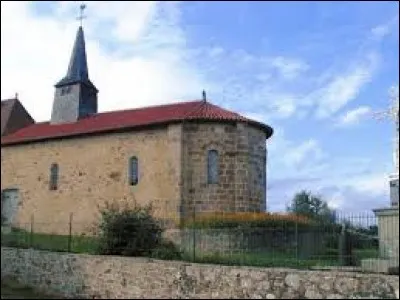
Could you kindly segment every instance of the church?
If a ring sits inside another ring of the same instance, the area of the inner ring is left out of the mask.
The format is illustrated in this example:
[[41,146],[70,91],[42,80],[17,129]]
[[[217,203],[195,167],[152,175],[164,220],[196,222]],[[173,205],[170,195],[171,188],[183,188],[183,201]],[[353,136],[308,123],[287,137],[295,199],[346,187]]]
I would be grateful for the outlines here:
[[273,134],[273,129],[267,125],[215,105],[208,101],[205,94],[198,100],[132,109],[98,113],[98,89],[89,78],[83,27],[79,26],[66,76],[56,83],[51,116],[49,122],[35,122],[18,98],[1,101],[1,170],[2,224],[20,226],[34,222],[36,231],[66,234],[68,230],[67,224],[72,220],[74,233],[85,233],[99,217],[99,209],[105,206],[107,202],[134,206],[152,204],[155,216],[162,219],[179,221],[197,212],[265,211],[266,207],[267,156],[266,141]]

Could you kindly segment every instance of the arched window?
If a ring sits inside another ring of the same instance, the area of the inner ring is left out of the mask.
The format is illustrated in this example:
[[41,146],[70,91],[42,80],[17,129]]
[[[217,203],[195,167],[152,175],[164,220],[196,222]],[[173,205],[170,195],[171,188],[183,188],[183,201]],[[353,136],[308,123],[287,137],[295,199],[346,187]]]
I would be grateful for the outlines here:
[[58,181],[59,171],[59,167],[57,163],[53,163],[51,166],[50,171],[50,187],[49,185],[50,190],[57,190],[58,188]]
[[132,185],[137,185],[138,183],[138,161],[137,157],[134,156],[129,159],[129,184]]
[[216,150],[209,150],[208,152],[207,165],[207,173],[208,182],[209,184],[213,184],[218,183],[218,175],[219,171],[218,158],[218,151]]

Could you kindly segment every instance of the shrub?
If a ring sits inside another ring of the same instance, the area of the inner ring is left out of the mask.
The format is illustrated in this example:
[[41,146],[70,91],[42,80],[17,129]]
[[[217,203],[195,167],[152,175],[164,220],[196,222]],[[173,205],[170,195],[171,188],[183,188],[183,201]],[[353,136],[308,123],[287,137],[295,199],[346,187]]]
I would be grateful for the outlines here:
[[162,228],[155,219],[151,216],[152,206],[129,208],[126,207],[122,209],[114,205],[107,204],[105,209],[101,210],[99,249],[99,254],[112,255],[137,256],[149,256],[155,248],[159,247],[162,243]]
[[168,260],[177,260],[182,258],[182,252],[178,250],[174,243],[173,243],[169,241],[163,241],[160,245],[151,252],[151,257],[154,258]]
[[277,228],[275,229],[294,228],[295,226],[302,227],[307,227],[314,224],[314,222],[305,217],[292,214],[282,214],[260,213],[254,213],[240,212],[232,213],[216,212],[214,213],[199,213],[194,218],[186,219],[183,223],[182,227],[188,228],[211,229],[216,229],[233,228],[237,229],[256,228]]

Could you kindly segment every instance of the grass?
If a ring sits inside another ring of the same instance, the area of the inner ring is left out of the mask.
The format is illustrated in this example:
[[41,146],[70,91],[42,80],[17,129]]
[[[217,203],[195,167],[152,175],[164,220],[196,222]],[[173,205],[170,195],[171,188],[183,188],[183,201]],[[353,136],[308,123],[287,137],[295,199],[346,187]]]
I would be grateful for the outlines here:
[[185,260],[194,261],[200,263],[218,264],[227,265],[253,266],[258,267],[282,267],[306,269],[315,266],[337,265],[338,263],[337,259],[331,258],[326,258],[322,259],[318,258],[310,259],[297,259],[296,256],[286,253],[275,253],[258,252],[254,253],[237,253],[227,254],[213,253],[197,254],[195,260],[192,256]]
[[[327,249],[326,254],[317,256],[310,259],[298,259],[293,251],[288,251],[241,253],[202,253],[198,250],[193,258],[193,253],[183,253],[182,260],[201,263],[250,266],[271,267],[308,268],[318,266],[338,266],[338,255],[337,249]],[[96,254],[98,247],[98,243],[95,237],[83,236],[69,236],[45,234],[34,233],[32,234],[23,230],[18,229],[14,229],[9,233],[2,233],[2,245],[7,246],[21,248],[32,248],[51,251]],[[354,249],[353,255],[357,264],[360,264],[361,259],[378,257],[378,249],[373,248],[369,249]]]
[[18,229],[14,229],[9,233],[1,233],[1,241],[3,246],[7,246],[21,248],[30,248],[60,252],[65,252],[84,253],[95,254],[97,251],[97,241],[95,237],[81,236],[74,236],[60,235],[47,234],[33,233],[34,234]]
[[55,298],[55,297],[45,293],[37,291],[31,288],[24,286],[20,284],[16,281],[11,279],[2,279],[1,284],[1,298],[4,299],[62,299],[59,297]]

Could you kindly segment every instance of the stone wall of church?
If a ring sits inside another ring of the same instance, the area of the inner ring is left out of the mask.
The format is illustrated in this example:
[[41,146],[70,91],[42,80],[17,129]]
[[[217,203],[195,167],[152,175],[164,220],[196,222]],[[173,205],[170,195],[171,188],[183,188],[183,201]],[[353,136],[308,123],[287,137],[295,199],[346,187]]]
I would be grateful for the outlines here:
[[[73,235],[91,231],[98,219],[99,207],[103,207],[107,201],[112,202],[143,205],[153,202],[156,217],[179,222],[179,216],[191,216],[194,208],[197,212],[214,211],[259,211],[265,208],[266,195],[265,188],[266,141],[264,132],[247,124],[213,123],[197,123],[176,124],[147,130],[66,139],[2,147],[1,170],[1,189],[14,188],[19,189],[19,201],[18,212],[15,219],[21,226],[29,230],[33,219],[34,231],[68,234],[70,217],[72,212]],[[207,180],[207,152],[212,149],[218,151],[219,176],[217,184],[209,184]],[[138,157],[139,183],[133,187],[128,183],[129,159],[132,155]],[[57,163],[59,167],[58,190],[49,190],[50,168],[53,163]]]
[[[190,215],[193,210],[197,212],[218,211],[258,211],[265,209],[266,197],[265,184],[266,144],[265,133],[259,129],[243,123],[234,124],[224,123],[203,123],[196,124],[192,123],[184,125],[184,174],[185,179],[183,187],[183,212]],[[219,176],[217,184],[209,184],[207,177],[207,154],[209,150],[217,150],[219,158]]]
[[[69,219],[72,212],[73,234],[90,231],[98,217],[98,206],[102,207],[106,201],[132,205],[153,202],[155,207],[155,214],[160,217],[174,219],[178,217],[181,194],[180,190],[181,172],[181,125],[170,125],[163,128],[85,137],[33,143],[2,148],[1,167],[1,189],[14,188],[19,189],[19,208],[15,220],[23,227],[29,228],[33,217],[35,231],[67,234],[69,229]],[[128,174],[128,161],[131,156],[138,157],[139,183],[135,186],[129,185]],[[57,163],[59,167],[58,190],[49,190],[50,168],[52,163]]]

